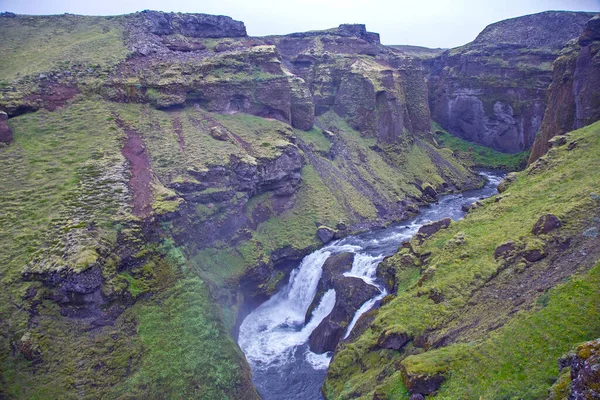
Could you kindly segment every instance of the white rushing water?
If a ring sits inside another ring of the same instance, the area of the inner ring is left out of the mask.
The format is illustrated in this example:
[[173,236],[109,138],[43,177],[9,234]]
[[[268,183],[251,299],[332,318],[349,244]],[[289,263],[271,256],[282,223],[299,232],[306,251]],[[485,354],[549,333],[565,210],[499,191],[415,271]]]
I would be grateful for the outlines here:
[[348,338],[360,317],[371,309],[389,293],[376,279],[377,267],[384,257],[395,253],[402,242],[411,238],[423,224],[447,217],[457,220],[465,216],[460,207],[496,193],[496,188],[503,176],[492,173],[482,173],[487,179],[487,185],[481,189],[441,197],[438,203],[421,209],[421,214],[405,225],[398,225],[338,240],[306,256],[297,268],[292,271],[288,284],[276,294],[249,314],[240,326],[238,343],[245,354],[254,372],[254,382],[263,399],[322,399],[319,389],[332,354],[315,354],[308,349],[308,341],[311,334],[334,307],[336,294],[332,288],[326,292],[306,324],[306,314],[316,294],[324,263],[330,255],[349,251],[355,255],[352,268],[343,275],[362,279],[379,290],[379,294],[366,302],[357,310],[344,335],[344,340]]

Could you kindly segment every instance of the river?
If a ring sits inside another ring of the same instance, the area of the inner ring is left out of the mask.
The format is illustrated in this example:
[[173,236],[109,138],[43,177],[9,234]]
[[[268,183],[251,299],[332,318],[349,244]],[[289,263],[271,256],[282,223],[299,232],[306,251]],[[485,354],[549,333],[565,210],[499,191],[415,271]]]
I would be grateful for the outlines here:
[[504,176],[501,172],[480,172],[486,179],[485,186],[479,189],[441,196],[438,202],[421,208],[419,215],[412,219],[389,227],[346,237],[331,243],[306,256],[297,268],[292,271],[288,284],[247,316],[240,326],[238,342],[244,352],[253,372],[253,381],[263,400],[314,400],[323,398],[320,391],[332,354],[317,355],[309,350],[308,339],[311,333],[332,310],[335,302],[335,290],[329,290],[323,297],[308,323],[305,323],[305,315],[316,293],[324,262],[332,254],[347,252],[356,253],[352,269],[344,275],[358,277],[379,288],[379,295],[363,304],[354,317],[346,332],[348,336],[359,316],[373,307],[376,302],[387,294],[384,287],[376,280],[377,265],[387,256],[394,254],[402,242],[411,238],[423,224],[448,217],[454,220],[462,219],[466,213],[461,210],[462,205],[496,194],[498,185]]

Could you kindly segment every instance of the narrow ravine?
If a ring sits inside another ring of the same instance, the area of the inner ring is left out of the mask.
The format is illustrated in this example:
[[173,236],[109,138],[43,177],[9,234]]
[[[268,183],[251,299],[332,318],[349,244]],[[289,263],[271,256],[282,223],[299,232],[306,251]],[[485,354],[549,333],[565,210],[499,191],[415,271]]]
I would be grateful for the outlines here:
[[330,255],[345,252],[355,253],[352,269],[344,275],[360,278],[379,289],[379,294],[363,304],[354,316],[343,339],[349,335],[359,317],[370,309],[387,294],[384,287],[376,280],[376,268],[383,258],[396,252],[401,243],[411,238],[423,224],[448,217],[454,220],[462,219],[466,213],[461,210],[462,205],[497,194],[497,187],[504,175],[498,172],[481,172],[487,181],[483,188],[450,195],[442,196],[437,203],[422,208],[420,214],[411,220],[382,229],[372,231],[338,240],[306,256],[298,267],[291,274],[289,283],[279,292],[257,308],[245,318],[240,327],[238,343],[245,354],[253,372],[253,381],[261,397],[266,400],[285,399],[322,399],[321,389],[332,354],[317,355],[309,350],[308,341],[310,334],[333,309],[336,295],[333,289],[326,292],[308,323],[305,323],[305,315],[316,294],[324,263]]

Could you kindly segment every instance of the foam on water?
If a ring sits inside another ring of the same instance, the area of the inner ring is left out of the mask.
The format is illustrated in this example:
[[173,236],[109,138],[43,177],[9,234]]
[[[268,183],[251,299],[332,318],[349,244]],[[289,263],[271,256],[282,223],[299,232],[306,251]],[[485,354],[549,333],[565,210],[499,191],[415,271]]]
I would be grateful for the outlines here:
[[255,385],[264,399],[321,399],[320,387],[331,358],[331,353],[315,354],[308,349],[309,336],[323,320],[334,309],[336,294],[333,289],[327,291],[313,312],[309,321],[305,323],[306,313],[316,294],[324,263],[330,255],[345,252],[355,253],[353,266],[343,275],[357,277],[378,288],[379,294],[366,302],[357,310],[344,335],[344,339],[348,338],[360,317],[374,307],[388,293],[376,278],[377,267],[384,257],[395,253],[402,242],[410,239],[423,224],[447,217],[457,220],[466,215],[461,209],[462,204],[474,202],[482,197],[488,197],[496,193],[496,187],[503,178],[502,174],[482,172],[487,181],[484,188],[441,197],[438,203],[423,207],[420,214],[409,223],[345,238],[330,244],[306,256],[290,276],[289,284],[247,316],[240,326],[238,343],[245,354],[254,372]]

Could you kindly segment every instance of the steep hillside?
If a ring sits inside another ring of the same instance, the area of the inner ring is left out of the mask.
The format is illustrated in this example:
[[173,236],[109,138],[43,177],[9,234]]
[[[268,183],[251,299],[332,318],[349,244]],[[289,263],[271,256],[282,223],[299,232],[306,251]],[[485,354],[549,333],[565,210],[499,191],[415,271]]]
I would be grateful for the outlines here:
[[508,153],[517,153],[530,149],[539,130],[546,107],[546,90],[552,81],[552,63],[567,42],[578,37],[587,21],[592,17],[593,13],[549,11],[498,22],[486,27],[474,41],[464,46],[449,50],[437,57],[426,60],[429,71],[429,101],[432,118],[452,134],[475,143]]
[[[383,302],[382,308],[365,315],[362,334],[340,344],[328,371],[324,392],[327,398],[408,398],[411,394],[432,395],[441,398],[547,398],[551,384],[559,378],[558,359],[578,343],[597,338],[600,334],[600,254],[598,246],[600,242],[600,186],[596,172],[600,170],[600,122],[569,133],[546,154],[523,172],[510,174],[500,186],[501,194],[474,205],[464,220],[457,222],[427,238],[417,236],[380,265],[379,273],[393,292]],[[561,390],[558,382],[553,391]]]
[[260,301],[273,292],[301,256],[330,239],[404,218],[441,193],[480,186],[480,178],[432,139],[423,70],[417,61],[379,45],[377,34],[368,33],[363,26],[343,26],[327,31],[266,38],[247,38],[244,25],[227,17],[198,14],[165,14],[151,11],[114,17],[0,15],[1,44],[0,79],[0,136],[0,183],[2,187],[0,269],[0,398],[167,398],[175,396],[209,398],[257,398],[246,362],[230,335],[251,301]]
[[560,55],[554,62],[553,80],[548,92],[548,104],[539,133],[534,143],[529,161],[532,163],[547,152],[550,147],[549,140],[553,137],[590,124],[600,119],[600,94],[597,89],[600,85],[600,16],[596,16],[587,22],[583,31],[577,41],[573,41],[561,51]]

